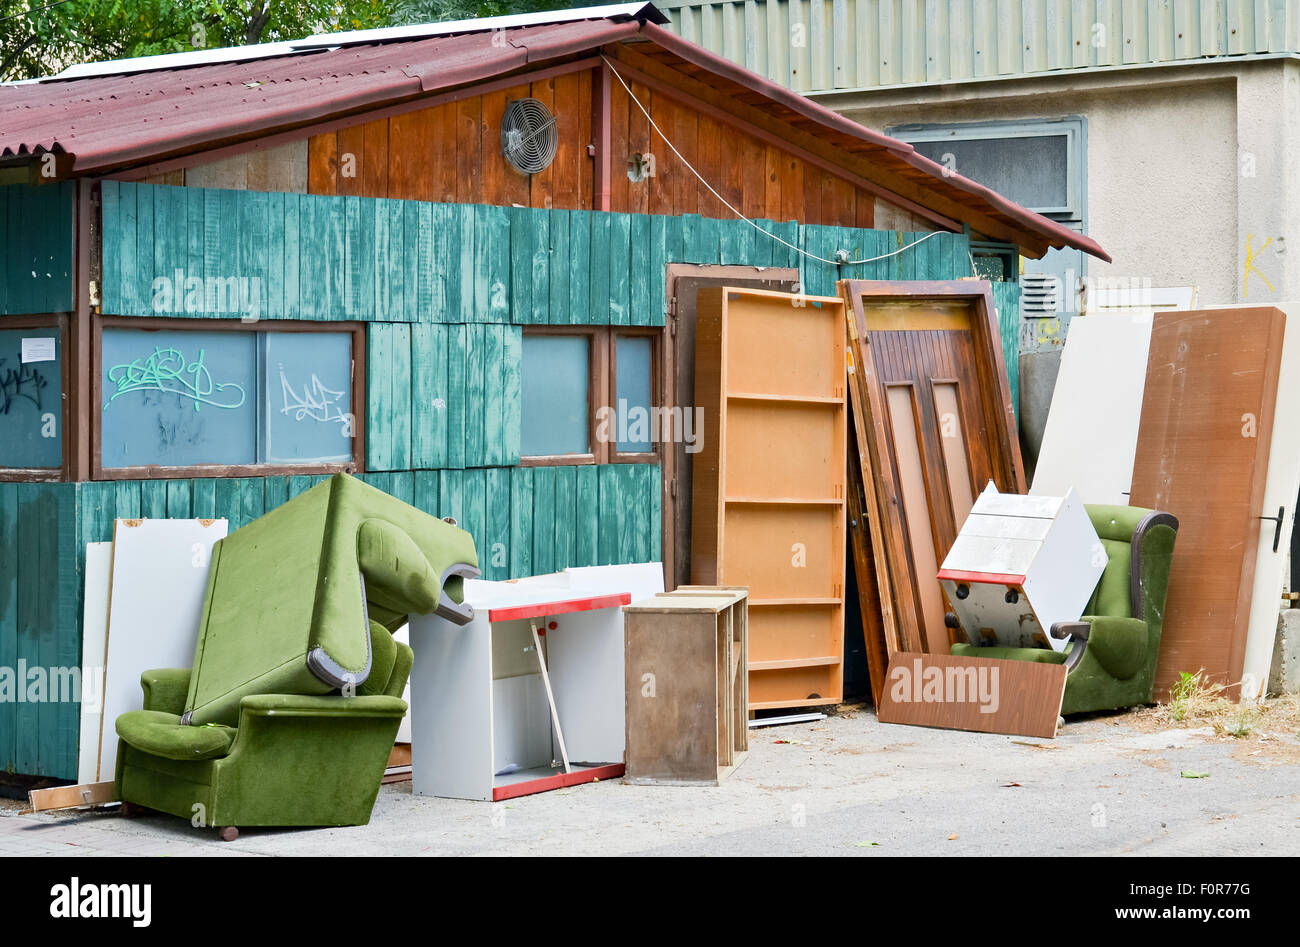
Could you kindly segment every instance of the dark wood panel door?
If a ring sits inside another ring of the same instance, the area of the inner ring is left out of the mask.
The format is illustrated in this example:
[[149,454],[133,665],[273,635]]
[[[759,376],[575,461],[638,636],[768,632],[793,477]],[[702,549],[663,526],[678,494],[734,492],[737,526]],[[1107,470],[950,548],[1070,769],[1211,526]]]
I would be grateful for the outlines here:
[[943,622],[946,605],[936,574],[980,490],[991,480],[1000,491],[1024,493],[1025,483],[998,326],[989,283],[981,281],[899,282],[841,280],[840,293],[850,304],[851,397],[858,461],[862,476],[862,512],[869,528],[853,530],[854,543],[872,545],[854,557],[874,563],[876,580],[873,614],[863,600],[864,633],[881,637],[890,654],[898,650],[946,653],[952,639]]

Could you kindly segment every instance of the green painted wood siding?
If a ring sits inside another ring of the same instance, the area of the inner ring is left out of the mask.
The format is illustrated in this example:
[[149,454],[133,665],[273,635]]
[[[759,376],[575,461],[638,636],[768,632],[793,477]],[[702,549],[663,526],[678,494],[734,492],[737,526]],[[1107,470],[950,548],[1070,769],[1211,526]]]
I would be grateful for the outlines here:
[[13,185],[0,187],[0,314],[37,314],[72,311],[73,303],[73,263],[75,186],[71,181],[37,187]]
[[1019,282],[992,282],[993,298],[997,313],[1003,351],[1013,405],[1017,418],[1019,414],[1019,369],[1020,327],[1021,323],[1019,302],[1021,293]]
[[[152,290],[155,278],[252,279],[259,280],[260,317],[277,318],[456,324],[487,323],[659,326],[664,322],[664,266],[676,262],[801,267],[808,292],[832,293],[838,276],[942,279],[970,275],[967,239],[960,234],[940,234],[916,249],[866,267],[838,267],[809,260],[743,221],[485,206],[185,188],[105,181],[103,185],[104,312],[119,315],[233,316],[239,313],[155,311]],[[921,235],[756,221],[786,241],[830,258],[835,249],[848,249],[855,259],[892,251]]]
[[[0,577],[0,672],[8,677],[0,689],[0,770],[73,779],[76,775],[80,703],[65,699],[69,678],[59,675],[59,695],[54,693],[49,669],[80,669],[81,566],[76,525],[76,484],[28,484],[4,483],[0,485]],[[38,679],[45,682],[39,701],[32,703]]]
[[367,373],[366,468],[373,471],[415,470],[516,465],[520,459],[520,385],[522,330],[519,326],[484,324],[372,323],[367,331]]
[[703,3],[692,0],[666,0],[658,5],[671,18],[671,31],[800,93],[1038,74],[1061,70],[1162,63],[1239,55],[1263,55],[1298,51],[1300,4],[1297,0],[923,0],[737,0]]

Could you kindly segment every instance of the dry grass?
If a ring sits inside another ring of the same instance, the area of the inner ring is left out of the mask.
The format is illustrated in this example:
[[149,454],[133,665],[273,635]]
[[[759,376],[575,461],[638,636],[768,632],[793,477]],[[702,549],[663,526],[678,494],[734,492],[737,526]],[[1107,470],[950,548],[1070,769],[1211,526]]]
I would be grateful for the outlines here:
[[1144,730],[1176,728],[1196,729],[1211,728],[1216,738],[1240,742],[1247,756],[1281,757],[1290,760],[1300,759],[1300,694],[1265,699],[1258,704],[1238,703],[1225,696],[1226,685],[1208,680],[1203,671],[1192,674],[1184,672],[1172,688],[1168,701],[1131,714],[1132,721]]

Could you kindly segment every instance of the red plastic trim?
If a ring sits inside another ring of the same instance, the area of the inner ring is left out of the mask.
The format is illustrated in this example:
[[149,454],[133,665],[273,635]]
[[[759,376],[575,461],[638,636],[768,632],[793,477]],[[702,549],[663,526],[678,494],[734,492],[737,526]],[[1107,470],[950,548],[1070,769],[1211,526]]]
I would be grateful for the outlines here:
[[987,573],[983,572],[942,569],[937,575],[937,579],[982,584],[993,584],[1013,586],[1022,586],[1025,580],[1025,575]]
[[631,604],[631,597],[628,592],[554,602],[546,602],[488,610],[488,618],[490,622],[498,622],[617,607]]
[[492,796],[493,801],[500,801],[599,780],[611,779],[625,775],[625,763],[606,765],[565,774],[561,774],[494,788]]

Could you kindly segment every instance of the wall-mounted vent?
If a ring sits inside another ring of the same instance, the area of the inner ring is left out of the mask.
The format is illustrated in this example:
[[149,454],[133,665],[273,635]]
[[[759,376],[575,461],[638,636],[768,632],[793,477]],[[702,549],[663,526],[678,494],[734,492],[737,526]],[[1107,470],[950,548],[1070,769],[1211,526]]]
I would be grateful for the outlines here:
[[516,169],[525,174],[537,173],[548,167],[555,157],[558,137],[555,117],[543,103],[533,98],[524,98],[509,102],[505,109],[501,126],[501,146],[504,157]]
[[1049,273],[1025,273],[1020,276],[1021,292],[1021,311],[1025,316],[1034,317],[1052,316],[1060,312],[1063,306],[1061,279],[1057,276]]

